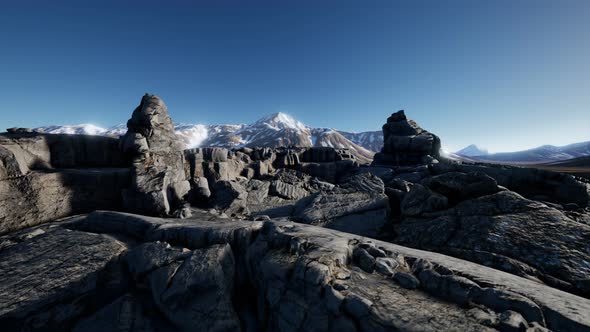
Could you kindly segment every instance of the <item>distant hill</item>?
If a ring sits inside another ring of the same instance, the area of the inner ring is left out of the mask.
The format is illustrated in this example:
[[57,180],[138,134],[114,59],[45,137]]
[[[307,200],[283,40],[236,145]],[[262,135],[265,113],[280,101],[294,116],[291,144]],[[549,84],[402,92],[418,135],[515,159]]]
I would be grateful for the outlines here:
[[590,168],[590,155],[588,156],[584,156],[566,160],[547,163],[543,165],[553,166],[566,167],[586,167]]
[[487,150],[487,149],[482,148],[474,144],[472,144],[460,150],[455,152],[455,154],[462,156],[468,157],[481,156],[487,155],[489,154]]

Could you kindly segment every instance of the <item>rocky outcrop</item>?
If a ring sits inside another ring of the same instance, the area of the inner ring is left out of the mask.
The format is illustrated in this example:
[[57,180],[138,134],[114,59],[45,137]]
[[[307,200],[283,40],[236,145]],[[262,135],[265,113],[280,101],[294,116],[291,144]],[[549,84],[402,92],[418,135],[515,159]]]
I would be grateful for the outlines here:
[[353,176],[345,182],[326,190],[322,190],[305,199],[298,201],[293,212],[290,216],[292,220],[308,224],[318,225],[359,235],[377,238],[387,221],[388,207],[388,199],[384,192],[383,182],[377,177],[366,173]]
[[387,120],[387,123],[383,125],[383,129],[384,145],[381,151],[374,156],[373,165],[412,165],[425,164],[431,162],[433,158],[439,157],[440,146],[440,139],[435,135],[423,129],[412,120],[407,119],[403,110],[392,114]]
[[528,198],[537,200],[563,204],[573,203],[583,208],[590,202],[590,184],[576,180],[573,176],[546,170],[530,168],[500,165],[470,164],[465,163],[463,164],[446,162],[430,166],[433,174],[444,174],[450,172],[477,172],[484,173],[495,180],[500,185],[518,193]]
[[333,184],[354,174],[359,165],[345,149],[323,148],[242,148],[234,150],[212,147],[185,150],[185,173],[192,186],[190,197],[192,203],[202,207],[212,207],[233,216],[264,213],[274,216],[289,216],[295,202],[323,188],[333,187]]
[[271,175],[277,170],[287,168],[303,172],[329,182],[333,183],[353,173],[359,166],[354,157],[348,150],[318,147],[304,148],[299,147],[281,148],[242,148],[234,150],[229,150],[224,148],[210,147],[185,150],[184,154],[186,162],[185,167],[186,177],[192,180],[205,176],[212,186],[216,181],[227,181],[234,180],[240,177],[262,179],[267,175]]
[[161,99],[153,95],[145,94],[140,104],[134,111],[131,118],[127,123],[128,131],[121,139],[123,152],[132,160],[131,174],[132,178],[131,187],[123,193],[123,203],[126,210],[149,215],[163,216],[174,215],[185,218],[190,211],[184,205],[184,199],[190,189],[190,185],[185,176],[183,164],[182,145],[175,133],[173,123],[167,112],[167,107]]
[[158,310],[180,331],[235,331],[240,329],[240,322],[234,310],[231,299],[234,285],[235,263],[233,254],[228,244],[211,246],[206,248],[190,251],[177,248],[172,248],[168,245],[160,242],[150,242],[142,245],[130,251],[126,257],[126,264],[133,275],[134,283],[145,283]]
[[394,231],[394,241],[401,244],[452,255],[506,271],[562,289],[586,296],[590,296],[588,285],[590,274],[585,262],[590,261],[590,248],[586,244],[590,238],[590,227],[571,218],[559,206],[526,199],[520,195],[498,185],[495,179],[482,172],[465,173],[454,171],[426,177],[418,183],[406,185],[396,179],[386,184],[392,210],[396,212]]
[[[4,296],[0,297],[0,321],[6,328],[17,327],[32,330],[45,328],[85,330],[126,329],[142,329],[148,331],[189,330],[217,331],[254,330],[380,331],[451,330],[470,331],[520,329],[590,331],[590,321],[585,313],[590,311],[590,300],[557,290],[537,282],[448,256],[412,249],[315,226],[279,221],[252,222],[217,219],[210,221],[163,219],[111,212],[97,212],[88,216],[27,230],[0,238],[0,267],[4,276],[17,271],[10,283],[1,284]],[[89,264],[71,266],[67,263],[83,258]],[[43,258],[35,255],[40,248],[51,249]],[[82,287],[69,288],[82,280]]]
[[47,135],[35,133],[0,134],[0,234],[12,231],[75,214],[89,212],[98,208],[116,210],[121,209],[121,191],[129,185],[130,179],[129,171],[118,146],[118,140],[106,137],[59,135]]

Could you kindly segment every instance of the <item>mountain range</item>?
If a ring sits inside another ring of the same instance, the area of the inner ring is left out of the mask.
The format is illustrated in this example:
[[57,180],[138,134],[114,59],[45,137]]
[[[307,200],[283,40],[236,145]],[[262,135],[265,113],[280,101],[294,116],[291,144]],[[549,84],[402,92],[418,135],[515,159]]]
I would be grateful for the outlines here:
[[[383,145],[383,131],[369,131],[356,133],[336,130],[331,128],[316,128],[308,126],[285,113],[279,112],[264,117],[250,124],[232,124],[212,125],[179,123],[175,125],[176,134],[184,141],[187,148],[206,146],[212,146],[229,148],[248,147],[277,147],[282,146],[321,147],[348,148],[361,162],[370,162],[374,154],[379,151]],[[446,157],[467,161],[499,163],[523,163],[536,164],[565,160],[590,155],[590,141],[558,147],[550,145],[545,145],[532,149],[514,152],[489,153],[486,149],[473,144],[453,153],[448,153]],[[103,128],[90,124],[50,126],[35,128],[40,131],[48,133],[78,134],[116,136],[123,135],[127,129],[125,124],[121,124],[107,128]]]
[[512,163],[535,164],[540,164],[566,160],[582,157],[590,155],[590,141],[585,142],[575,143],[563,146],[544,145],[536,148],[520,151],[513,152],[487,153],[487,150],[471,145],[461,150],[454,153],[471,161],[489,162],[498,163]]
[[[280,112],[262,118],[250,124],[209,125],[180,123],[175,125],[175,130],[177,134],[184,142],[187,148],[191,148],[203,146],[213,146],[229,148],[248,147],[273,147],[286,146],[348,148],[360,162],[370,162],[375,152],[379,151],[382,145],[383,139],[381,131],[373,131],[357,133],[343,132],[329,128],[313,128],[306,125],[287,114]],[[78,125],[48,126],[35,128],[36,130],[48,133],[100,135],[109,136],[120,136],[126,132],[126,124],[121,124],[107,128],[103,128],[90,124],[82,124]]]

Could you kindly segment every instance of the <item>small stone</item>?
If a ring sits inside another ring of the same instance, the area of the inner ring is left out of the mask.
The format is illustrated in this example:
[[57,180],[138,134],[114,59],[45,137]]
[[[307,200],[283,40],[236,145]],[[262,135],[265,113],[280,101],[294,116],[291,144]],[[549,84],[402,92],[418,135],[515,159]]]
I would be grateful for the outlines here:
[[386,255],[384,251],[374,247],[369,247],[367,250],[369,254],[370,254],[374,257],[386,257]]
[[375,269],[375,258],[366,251],[366,250],[362,248],[358,248],[354,251],[353,255],[356,261],[361,269],[368,273],[372,273]]
[[386,258],[380,257],[376,259],[376,263],[375,265],[377,272],[387,276],[391,276],[395,273],[395,269],[399,267],[399,264],[395,259],[391,258]]
[[396,272],[393,277],[394,280],[402,287],[408,289],[415,289],[419,287],[420,286],[420,282],[416,277],[411,274],[404,272],[399,271],[401,272]]

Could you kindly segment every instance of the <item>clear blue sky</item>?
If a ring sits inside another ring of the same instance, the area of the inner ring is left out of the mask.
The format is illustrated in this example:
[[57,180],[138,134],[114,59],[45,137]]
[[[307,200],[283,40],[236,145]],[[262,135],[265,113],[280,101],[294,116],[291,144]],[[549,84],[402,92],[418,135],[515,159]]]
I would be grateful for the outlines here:
[[125,122],[145,91],[163,97],[175,122],[201,123],[247,123],[279,110],[288,113],[309,125],[354,131],[379,130],[391,112],[402,108],[423,126],[442,137],[443,145],[452,151],[474,142],[493,151],[510,151],[546,144],[561,145],[590,139],[590,1],[499,0],[495,1],[177,1],[51,1],[3,0],[0,5],[0,127],[87,123],[107,126]]

